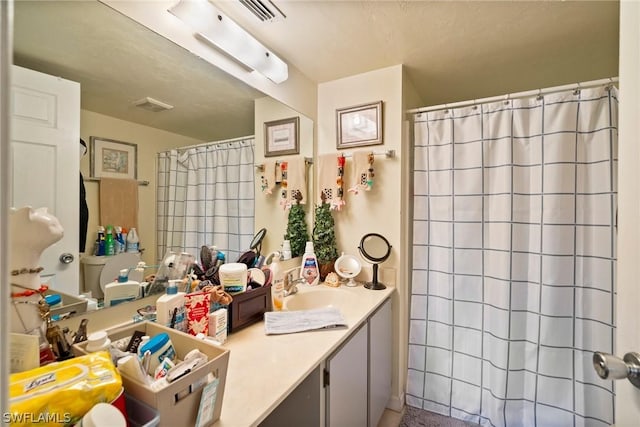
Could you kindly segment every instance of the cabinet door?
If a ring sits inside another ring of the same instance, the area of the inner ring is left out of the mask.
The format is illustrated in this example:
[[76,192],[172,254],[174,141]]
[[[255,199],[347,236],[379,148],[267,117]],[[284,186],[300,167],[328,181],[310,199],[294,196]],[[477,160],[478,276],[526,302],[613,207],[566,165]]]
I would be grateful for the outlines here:
[[326,400],[327,406],[327,414],[326,418],[328,427],[352,427],[367,426],[367,376],[368,372],[367,353],[367,346],[368,332],[367,324],[364,324],[337,352],[328,359],[326,368],[329,374]]
[[387,300],[369,320],[369,426],[376,427],[387,405],[391,395],[392,369],[392,319],[391,300]]

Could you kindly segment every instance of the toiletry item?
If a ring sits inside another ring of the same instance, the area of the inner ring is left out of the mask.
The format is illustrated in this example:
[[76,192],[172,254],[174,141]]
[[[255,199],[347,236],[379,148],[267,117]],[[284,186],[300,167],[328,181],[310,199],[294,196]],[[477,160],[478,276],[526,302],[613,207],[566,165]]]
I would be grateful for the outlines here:
[[105,285],[104,292],[104,306],[109,307],[117,305],[124,302],[136,300],[140,297],[140,282],[129,280],[128,275],[128,269],[121,269],[117,281]]
[[154,375],[154,380],[157,380],[166,377],[169,370],[174,367],[176,366],[170,359],[165,357],[155,370]]
[[272,307],[273,311],[281,311],[283,306],[284,294],[284,273],[280,265],[280,253],[275,251],[272,255],[272,260],[269,266],[271,277],[271,289]]
[[317,285],[319,282],[319,267],[318,263],[317,258],[314,252],[313,241],[307,241],[305,248],[305,252],[302,257],[301,269],[300,272],[301,276],[307,284],[312,285]]
[[211,301],[211,293],[207,292],[196,292],[185,295],[186,328],[186,332],[194,336],[199,333],[208,334],[209,321]]
[[143,355],[143,360],[146,352],[150,352],[148,367],[146,367],[147,373],[154,375],[157,368],[164,359],[167,358],[174,362],[176,355],[175,350],[168,334],[163,332],[156,335],[151,338],[143,345],[139,349],[139,355]]
[[218,343],[223,344],[225,343],[227,338],[228,318],[228,312],[226,308],[221,308],[210,314],[209,321],[209,330],[208,334],[215,339]]
[[97,403],[85,414],[79,424],[75,424],[80,427],[127,427],[127,422],[125,417],[116,406],[106,403]]
[[96,255],[99,256],[104,256],[105,254],[105,229],[103,226],[99,226],[98,228],[97,247]]
[[105,240],[105,255],[107,256],[111,256],[115,255],[115,241],[113,233],[113,228],[110,224],[106,227]]
[[125,351],[132,353],[137,353],[138,349],[142,342],[142,338],[146,335],[143,331],[136,330],[132,335],[128,342],[128,343],[125,348]]
[[126,252],[137,253],[139,252],[139,238],[137,233],[136,228],[130,228],[128,235],[127,233],[126,244]]
[[285,240],[283,241],[282,250],[282,260],[286,260],[291,259],[292,255],[290,243],[290,240]]
[[170,327],[173,315],[175,310],[174,329],[184,332],[186,331],[185,298],[186,292],[179,292],[176,282],[170,281],[169,285],[166,289],[166,293],[157,299],[156,304],[156,322],[164,326]]
[[225,256],[224,252],[220,251],[217,252],[216,266],[219,267],[225,263]]
[[126,241],[125,243],[124,237],[122,233],[122,227],[116,225],[115,230],[115,234],[114,238],[115,242],[115,254],[117,254],[125,252],[126,246]]
[[95,352],[104,350],[108,350],[112,340],[109,339],[106,331],[102,330],[89,334],[87,340],[86,351],[91,352]]
[[227,263],[219,266],[219,277],[220,283],[225,291],[232,295],[244,292],[246,291],[247,281],[247,265],[243,263]]
[[133,354],[119,358],[117,361],[117,367],[120,372],[130,377],[143,384],[150,384],[150,378],[144,369],[138,356]]
[[146,263],[143,261],[139,261],[135,269],[129,272],[129,276],[130,280],[136,281],[142,283],[144,280],[144,270],[146,267]]
[[58,308],[62,306],[62,299],[60,295],[58,294],[50,294],[45,296],[45,300],[49,306],[49,309],[54,309]]

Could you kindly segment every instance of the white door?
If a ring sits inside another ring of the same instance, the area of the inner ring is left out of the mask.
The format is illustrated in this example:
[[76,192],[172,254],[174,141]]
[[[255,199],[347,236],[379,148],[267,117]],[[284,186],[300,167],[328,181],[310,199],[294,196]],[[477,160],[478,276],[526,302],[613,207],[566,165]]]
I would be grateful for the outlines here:
[[[621,357],[629,351],[640,352],[640,317],[638,313],[640,301],[640,138],[640,4],[634,1],[621,1],[620,6],[620,62],[619,66],[620,88],[619,123],[619,197],[617,303],[616,356]],[[616,427],[636,426],[640,425],[640,390],[636,388],[627,380],[618,380],[616,384]]]
[[[10,130],[12,177],[10,193],[10,206],[18,208],[29,205],[35,208],[47,207],[49,212],[58,218],[64,229],[64,238],[44,251],[41,258],[41,266],[45,269],[41,274],[44,283],[64,293],[75,295],[79,293],[79,170],[80,84],[16,66],[12,66],[10,104],[11,125]],[[61,257],[65,258],[68,263],[62,263]]]

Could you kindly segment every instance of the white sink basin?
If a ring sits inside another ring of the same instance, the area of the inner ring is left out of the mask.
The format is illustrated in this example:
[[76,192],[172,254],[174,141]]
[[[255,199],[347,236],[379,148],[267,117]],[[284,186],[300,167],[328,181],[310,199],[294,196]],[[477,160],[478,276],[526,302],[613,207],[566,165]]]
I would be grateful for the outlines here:
[[286,297],[284,301],[284,308],[289,311],[306,310],[331,306],[337,307],[343,311],[350,306],[357,304],[357,299],[355,295],[347,289],[341,288],[333,288],[322,285],[318,285],[317,287],[303,288],[296,294]]

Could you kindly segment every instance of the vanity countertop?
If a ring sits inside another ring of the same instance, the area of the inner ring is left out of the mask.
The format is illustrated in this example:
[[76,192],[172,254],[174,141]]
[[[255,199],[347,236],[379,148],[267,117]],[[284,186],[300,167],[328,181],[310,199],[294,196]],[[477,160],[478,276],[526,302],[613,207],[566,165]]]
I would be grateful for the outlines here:
[[323,361],[391,295],[395,288],[373,291],[360,286],[351,288],[346,287],[330,288],[322,284],[315,286],[302,286],[297,294],[285,298],[285,306],[290,298],[316,291],[344,293],[345,300],[355,299],[356,304],[345,304],[340,309],[349,327],[281,335],[265,335],[263,322],[257,323],[230,335],[224,347],[230,349],[230,355],[221,416],[213,427],[241,427],[258,425]]

